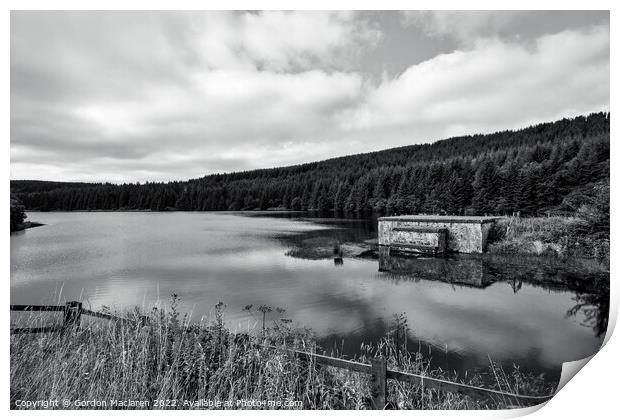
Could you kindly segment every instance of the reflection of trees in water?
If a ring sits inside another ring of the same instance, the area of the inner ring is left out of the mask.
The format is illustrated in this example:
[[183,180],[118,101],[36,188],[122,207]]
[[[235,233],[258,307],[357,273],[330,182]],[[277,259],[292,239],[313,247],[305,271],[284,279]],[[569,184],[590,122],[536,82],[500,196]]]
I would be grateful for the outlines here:
[[523,284],[522,280],[521,280],[511,279],[513,280],[509,280],[508,282],[511,286],[514,293],[516,294],[521,289]]
[[585,317],[581,324],[593,329],[597,337],[602,337],[607,330],[609,313],[609,282],[604,279],[601,281],[596,281],[599,292],[595,293],[577,293],[573,299],[576,303],[572,308],[567,311],[566,317],[574,317],[581,313]]

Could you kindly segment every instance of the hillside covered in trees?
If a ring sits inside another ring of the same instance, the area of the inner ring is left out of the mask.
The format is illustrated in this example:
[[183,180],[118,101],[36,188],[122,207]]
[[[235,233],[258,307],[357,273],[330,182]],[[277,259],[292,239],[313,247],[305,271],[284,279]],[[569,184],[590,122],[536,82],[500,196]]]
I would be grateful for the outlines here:
[[534,126],[525,129],[453,138],[429,144],[409,146],[287,167],[211,175],[182,182],[121,184],[68,183],[41,181],[11,181],[11,189],[29,210],[227,210],[281,209],[400,214],[432,213],[441,214],[512,214],[519,211],[522,215],[571,214],[603,192],[609,201],[610,113],[598,113]]

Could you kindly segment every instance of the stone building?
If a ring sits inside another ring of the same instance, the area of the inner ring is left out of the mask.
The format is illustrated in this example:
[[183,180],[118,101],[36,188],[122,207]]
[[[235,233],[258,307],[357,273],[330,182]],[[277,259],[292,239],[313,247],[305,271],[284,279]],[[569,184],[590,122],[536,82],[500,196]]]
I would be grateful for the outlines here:
[[378,219],[378,245],[401,251],[426,252],[440,253],[446,251],[469,253],[481,253],[485,251],[489,231],[498,217],[474,216],[457,216],[412,215],[408,216],[400,216],[382,217]]

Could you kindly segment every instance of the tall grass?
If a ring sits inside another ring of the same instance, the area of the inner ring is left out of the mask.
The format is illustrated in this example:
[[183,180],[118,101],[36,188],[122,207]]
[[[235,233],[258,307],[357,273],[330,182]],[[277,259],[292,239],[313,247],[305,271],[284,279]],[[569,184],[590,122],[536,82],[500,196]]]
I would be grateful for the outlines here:
[[[82,328],[59,333],[13,335],[10,342],[11,356],[10,396],[13,408],[17,400],[125,400],[176,401],[175,405],[160,408],[197,408],[189,404],[204,401],[233,401],[231,408],[245,408],[237,404],[238,400],[271,401],[300,401],[301,406],[293,404],[279,408],[329,409],[369,409],[369,376],[341,369],[317,365],[314,359],[303,361],[284,349],[302,349],[309,352],[320,352],[309,330],[295,327],[286,319],[272,320],[272,326],[259,329],[256,333],[232,333],[224,324],[224,304],[217,305],[213,319],[207,322],[191,323],[187,316],[179,315],[174,299],[170,310],[154,309],[150,314],[150,322],[145,325],[113,322],[89,323],[84,320]],[[390,380],[388,384],[388,399],[390,407],[406,409],[484,409],[512,407],[516,402],[503,399],[477,400],[461,395],[442,392]],[[403,332],[397,331],[374,345],[362,345],[360,361],[367,362],[369,357],[384,356],[389,367],[434,377],[454,379],[454,375],[439,370],[431,371],[429,361],[419,353],[407,352],[401,339]],[[532,395],[549,395],[554,385],[547,383],[542,378],[523,374],[517,368],[508,374],[500,367],[491,363],[488,372],[464,378],[467,383]],[[142,314],[137,310],[127,315],[139,319]],[[407,328],[401,324],[396,329]],[[260,344],[277,347],[268,348]]]
[[548,255],[565,257],[569,256],[604,259],[609,260],[609,231],[606,235],[592,234],[589,230],[589,225],[584,219],[575,217],[563,217],[559,216],[523,218],[514,216],[501,219],[497,221],[489,235],[488,252],[499,254],[521,254]]

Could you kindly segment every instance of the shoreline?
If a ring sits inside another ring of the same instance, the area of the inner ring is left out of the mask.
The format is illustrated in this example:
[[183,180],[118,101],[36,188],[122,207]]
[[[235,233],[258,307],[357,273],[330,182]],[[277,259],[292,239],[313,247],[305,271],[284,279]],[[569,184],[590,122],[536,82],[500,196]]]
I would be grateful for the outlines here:
[[45,224],[44,223],[36,222],[32,221],[34,222],[25,222],[19,225],[18,225],[17,229],[12,230],[11,233],[16,232],[24,231],[28,229],[34,228],[36,227],[45,226]]

